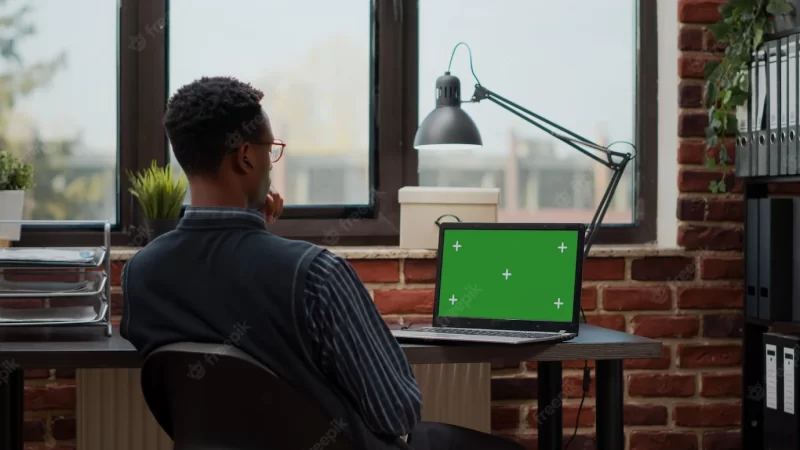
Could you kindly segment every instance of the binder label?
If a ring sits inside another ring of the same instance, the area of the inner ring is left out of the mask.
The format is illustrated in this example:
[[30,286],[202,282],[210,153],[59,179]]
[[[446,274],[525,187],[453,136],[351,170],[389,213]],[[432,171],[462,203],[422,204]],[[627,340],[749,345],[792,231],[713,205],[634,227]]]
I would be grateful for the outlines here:
[[795,415],[795,410],[795,394],[794,390],[795,386],[795,377],[794,373],[795,361],[795,353],[793,347],[786,347],[783,349],[784,353],[783,390],[784,390],[784,412],[790,414]]
[[777,410],[777,349],[775,345],[771,344],[766,344],[766,408]]

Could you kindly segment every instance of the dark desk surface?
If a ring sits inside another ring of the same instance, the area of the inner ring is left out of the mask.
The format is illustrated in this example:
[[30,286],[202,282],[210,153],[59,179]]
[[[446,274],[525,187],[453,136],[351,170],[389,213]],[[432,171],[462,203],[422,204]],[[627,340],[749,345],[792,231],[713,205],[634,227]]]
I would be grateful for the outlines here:
[[[445,345],[423,345],[402,343],[402,346],[411,364],[486,362],[582,360],[635,359],[660,358],[662,354],[662,342],[590,325],[581,325],[579,336],[573,340],[556,344],[504,345],[449,344]],[[112,337],[105,337],[102,328],[47,328],[33,329],[2,327],[0,331],[0,362],[9,360],[23,368],[116,368],[141,367],[142,360],[131,344],[120,336],[118,327],[114,329]]]

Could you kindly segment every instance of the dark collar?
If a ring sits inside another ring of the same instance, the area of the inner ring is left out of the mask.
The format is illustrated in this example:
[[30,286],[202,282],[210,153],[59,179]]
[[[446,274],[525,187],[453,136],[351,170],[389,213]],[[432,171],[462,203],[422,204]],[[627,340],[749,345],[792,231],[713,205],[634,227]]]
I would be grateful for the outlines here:
[[263,214],[259,211],[251,209],[227,207],[187,207],[178,227],[180,229],[194,229],[203,228],[207,229],[216,228],[246,228],[266,230],[267,224]]

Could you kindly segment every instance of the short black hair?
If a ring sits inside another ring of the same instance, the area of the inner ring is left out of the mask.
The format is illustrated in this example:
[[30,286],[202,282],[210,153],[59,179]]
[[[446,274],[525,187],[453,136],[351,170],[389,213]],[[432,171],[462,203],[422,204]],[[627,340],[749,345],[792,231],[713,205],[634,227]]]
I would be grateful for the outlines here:
[[256,138],[261,131],[264,124],[260,102],[264,93],[248,84],[231,77],[204,77],[182,87],[169,99],[164,119],[164,125],[176,158],[187,175],[204,174],[212,175],[217,173],[224,155],[243,140]]

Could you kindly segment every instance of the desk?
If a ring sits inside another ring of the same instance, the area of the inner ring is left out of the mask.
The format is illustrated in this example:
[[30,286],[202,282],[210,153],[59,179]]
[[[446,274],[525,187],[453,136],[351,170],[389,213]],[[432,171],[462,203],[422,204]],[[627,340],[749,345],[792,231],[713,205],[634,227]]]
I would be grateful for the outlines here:
[[[623,430],[623,360],[658,358],[662,356],[661,342],[590,325],[581,324],[580,335],[572,340],[556,344],[500,345],[451,344],[437,345],[401,344],[411,364],[467,363],[484,362],[512,363],[527,361],[538,361],[538,410],[552,412],[545,419],[539,421],[539,448],[543,450],[561,450],[563,429],[561,411],[561,360],[596,360],[596,422],[597,450],[623,450],[625,446]],[[143,361],[131,344],[120,336],[118,328],[109,339],[97,330],[77,328],[23,329],[1,328],[0,333],[0,375],[5,376],[0,381],[0,450],[22,450],[22,429],[24,418],[23,392],[24,384],[24,370],[2,371],[4,366],[19,369],[52,368],[140,368]]]

